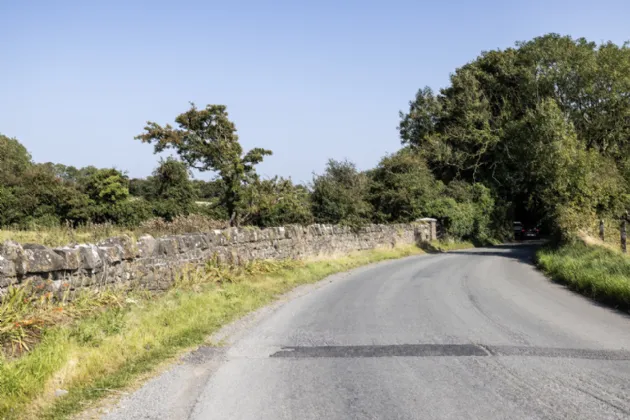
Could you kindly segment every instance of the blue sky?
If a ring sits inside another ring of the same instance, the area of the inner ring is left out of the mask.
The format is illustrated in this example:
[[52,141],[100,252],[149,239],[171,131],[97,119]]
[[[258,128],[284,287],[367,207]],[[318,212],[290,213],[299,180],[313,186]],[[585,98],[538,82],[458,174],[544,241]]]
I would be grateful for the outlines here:
[[362,170],[374,166],[384,154],[399,149],[398,112],[405,109],[418,88],[427,85],[437,89],[447,84],[449,72],[476,57],[481,51],[510,46],[515,42],[554,31],[599,42],[610,40],[620,44],[630,38],[630,4],[627,0],[521,1],[227,1],[54,1],[0,0],[0,133],[20,139],[38,162],[50,161],[79,166],[117,167],[136,177],[149,175],[158,162],[150,146],[133,140],[148,119],[165,124],[187,109],[190,100],[201,106],[212,103],[226,104],[245,148],[264,147],[275,151],[258,169],[263,176],[291,176],[294,181],[310,181],[313,172],[321,172],[328,158],[353,160]]

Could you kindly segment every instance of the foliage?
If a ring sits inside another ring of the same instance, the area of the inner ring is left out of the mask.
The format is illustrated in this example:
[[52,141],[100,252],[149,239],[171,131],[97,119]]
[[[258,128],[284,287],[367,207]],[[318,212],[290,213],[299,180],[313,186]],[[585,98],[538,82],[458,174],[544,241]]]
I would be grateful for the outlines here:
[[114,205],[127,199],[129,195],[128,182],[128,178],[122,173],[115,169],[99,169],[91,167],[80,181],[82,189],[93,202],[97,205]]
[[129,192],[131,196],[144,198],[149,200],[156,196],[156,188],[155,183],[153,177],[148,177],[146,178],[133,178],[129,179]]
[[163,127],[153,122],[148,122],[145,128],[145,132],[135,137],[143,142],[154,144],[154,152],[158,153],[170,148],[174,149],[183,160],[192,168],[202,171],[212,171],[217,173],[223,182],[223,187],[220,198],[230,217],[231,224],[238,224],[238,216],[241,211],[241,195],[244,187],[255,175],[255,166],[262,161],[265,155],[271,155],[271,151],[260,148],[255,148],[244,154],[236,133],[236,127],[228,118],[226,107],[222,105],[208,105],[204,110],[198,110],[193,103],[190,109],[175,118],[178,128],[174,128],[167,124]]
[[371,219],[372,207],[368,200],[369,186],[369,179],[367,174],[359,172],[354,164],[348,161],[338,161],[330,159],[323,174],[313,178],[311,199],[313,216],[317,222],[339,224],[360,225]]
[[249,224],[261,227],[278,226],[290,224],[297,224],[306,225],[312,223],[313,216],[310,210],[309,193],[305,187],[300,185],[294,185],[291,180],[276,177],[266,180],[257,179],[248,185],[243,194],[243,200],[247,213],[242,216],[244,224]]
[[188,177],[188,169],[184,163],[169,157],[169,158],[160,162],[160,164],[153,173],[154,189],[154,194],[151,198],[157,202],[154,211],[155,215],[170,220],[179,215],[186,215],[193,211],[195,206],[195,192],[193,186]]
[[418,153],[408,148],[404,148],[397,153],[384,157],[376,168],[369,172],[371,183],[370,181],[369,199],[374,209],[376,222],[410,222],[422,217],[431,216],[429,209],[430,203],[439,197],[444,187],[441,182],[436,182],[423,157]]
[[23,145],[19,143],[17,139],[6,137],[0,133],[0,185],[6,187],[10,187],[21,183],[20,178],[28,168],[32,165],[31,156]]
[[485,52],[475,60],[456,70],[449,86],[436,95],[428,88],[419,91],[406,114],[401,114],[400,132],[403,143],[416,148],[426,159],[437,178],[448,183],[455,178],[471,183],[482,183],[493,190],[500,206],[513,206],[507,211],[519,218],[536,220],[548,218],[557,231],[572,229],[590,214],[620,216],[626,209],[629,177],[630,125],[630,47],[607,43],[599,46],[585,40],[550,34],[507,49]]

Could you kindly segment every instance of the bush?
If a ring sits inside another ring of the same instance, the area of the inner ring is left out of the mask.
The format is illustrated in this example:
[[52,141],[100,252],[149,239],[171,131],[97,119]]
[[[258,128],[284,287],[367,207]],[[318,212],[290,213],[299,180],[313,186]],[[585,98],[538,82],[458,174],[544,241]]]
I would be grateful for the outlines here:
[[453,182],[447,186],[444,197],[435,199],[427,204],[426,215],[437,219],[448,237],[460,240],[470,240],[484,242],[497,235],[492,228],[492,217],[495,205],[489,189],[481,184],[469,184],[462,182]]
[[256,180],[245,188],[242,199],[243,209],[241,213],[243,217],[239,222],[245,224],[249,224],[261,227],[281,226],[291,224],[306,225],[312,223],[313,217],[310,207],[308,190],[303,185],[294,185],[291,180],[275,177],[268,180]]
[[355,165],[348,161],[336,161],[331,159],[328,163],[324,174],[314,177],[311,197],[312,213],[316,221],[320,223],[343,224],[358,226],[370,222],[373,214],[372,205],[368,202],[369,184],[369,179],[367,175],[358,171]]
[[150,203],[142,199],[132,199],[117,203],[110,205],[97,205],[92,208],[93,215],[92,220],[98,223],[112,223],[126,227],[137,227],[142,222],[152,217],[152,208]]

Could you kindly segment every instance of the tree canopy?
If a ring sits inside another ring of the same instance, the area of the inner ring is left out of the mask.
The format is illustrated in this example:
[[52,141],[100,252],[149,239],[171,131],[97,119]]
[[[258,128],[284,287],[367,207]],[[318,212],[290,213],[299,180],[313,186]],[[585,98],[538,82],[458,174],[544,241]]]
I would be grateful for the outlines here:
[[480,182],[491,188],[501,199],[512,203],[516,213],[529,213],[534,218],[546,217],[557,224],[559,209],[581,209],[580,213],[617,214],[624,206],[623,201],[628,188],[628,159],[630,147],[630,49],[627,44],[619,46],[609,42],[599,46],[582,38],[575,40],[567,36],[551,34],[518,44],[514,48],[485,52],[475,60],[457,69],[451,77],[450,85],[436,94],[428,87],[419,90],[407,113],[401,113],[400,131],[402,142],[420,151],[437,177],[445,182],[458,179],[473,183]]
[[270,150],[255,148],[244,154],[236,133],[236,127],[233,122],[229,120],[225,105],[209,105],[204,109],[198,110],[193,103],[190,109],[175,118],[178,128],[174,128],[168,124],[163,127],[153,122],[148,122],[143,133],[137,136],[136,139],[153,144],[155,154],[168,149],[174,149],[181,158],[192,168],[202,171],[212,171],[218,174],[223,182],[223,190],[221,194],[221,203],[225,206],[230,217],[231,224],[237,224],[241,201],[241,194],[246,183],[252,180],[255,175],[255,166],[263,160],[264,156],[273,154]]

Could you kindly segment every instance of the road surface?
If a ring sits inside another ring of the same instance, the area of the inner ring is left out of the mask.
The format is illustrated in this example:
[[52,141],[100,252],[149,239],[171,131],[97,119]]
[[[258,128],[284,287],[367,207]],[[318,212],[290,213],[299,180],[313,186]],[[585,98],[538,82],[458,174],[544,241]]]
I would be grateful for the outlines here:
[[290,300],[262,311],[248,321],[232,327],[232,344],[223,350],[204,348],[186,357],[184,361],[123,400],[105,419],[434,419],[630,419],[630,317],[598,305],[549,281],[531,266],[532,246],[507,245],[499,247],[413,257],[379,264],[334,277],[310,289],[299,291]]

